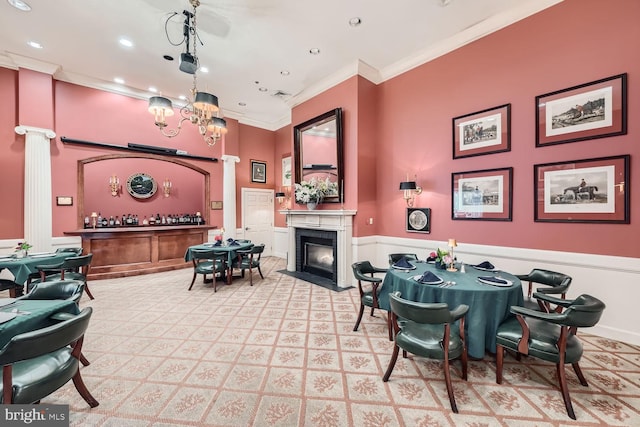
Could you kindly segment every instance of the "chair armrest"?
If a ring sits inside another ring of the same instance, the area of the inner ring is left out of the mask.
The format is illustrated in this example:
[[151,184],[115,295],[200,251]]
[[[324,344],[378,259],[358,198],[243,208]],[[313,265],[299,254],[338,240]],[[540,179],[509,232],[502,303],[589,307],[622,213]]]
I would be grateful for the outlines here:
[[59,262],[61,263],[53,264],[41,265],[37,265],[34,267],[38,270],[58,270],[62,267],[63,263],[64,262]]
[[566,318],[566,314],[552,312],[548,313],[519,306],[511,306],[510,311],[514,314],[546,321],[558,324],[563,322]]
[[555,297],[539,291],[533,294],[533,297],[537,299],[566,308],[570,306],[573,302],[573,300],[569,300]]
[[562,285],[551,287],[537,288],[535,293],[546,294],[564,294],[567,290],[569,286],[565,284],[566,285]]
[[465,316],[469,309],[469,306],[464,304],[460,304],[460,305],[455,308],[455,309],[450,311],[452,317],[456,321]]
[[384,273],[388,272],[388,269],[386,268],[380,268],[374,267],[374,273]]
[[75,318],[77,315],[65,312],[57,312],[59,313],[55,313],[49,317],[51,320],[64,321]]

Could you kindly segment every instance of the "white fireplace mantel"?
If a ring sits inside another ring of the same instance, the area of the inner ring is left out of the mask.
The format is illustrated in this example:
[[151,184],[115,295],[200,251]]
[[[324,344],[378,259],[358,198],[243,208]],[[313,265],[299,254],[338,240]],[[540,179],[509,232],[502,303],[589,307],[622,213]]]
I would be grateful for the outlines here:
[[295,258],[296,248],[296,228],[336,231],[337,235],[337,286],[342,287],[347,287],[351,286],[350,274],[349,274],[352,261],[353,217],[357,211],[340,209],[341,210],[319,210],[315,211],[303,210],[281,210],[280,213],[286,215],[289,242],[288,249],[287,270],[292,272],[296,271],[296,262]]

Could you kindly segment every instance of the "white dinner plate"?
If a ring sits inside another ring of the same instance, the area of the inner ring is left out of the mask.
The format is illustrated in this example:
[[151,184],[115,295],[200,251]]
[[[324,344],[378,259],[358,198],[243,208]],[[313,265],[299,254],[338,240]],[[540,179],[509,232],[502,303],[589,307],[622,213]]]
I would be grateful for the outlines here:
[[14,298],[0,298],[0,307],[6,306],[11,304],[15,302],[17,300]]
[[401,267],[393,265],[392,264],[392,268],[398,270],[408,271],[416,269],[416,266],[408,267],[410,268],[405,267]]
[[422,275],[417,275],[412,278],[417,282],[423,284],[431,285],[435,285],[443,283],[443,279],[439,279],[438,281],[428,282],[419,281],[421,280]]
[[0,312],[0,324],[4,323],[13,319],[18,315],[18,313],[6,312]]
[[513,285],[513,282],[507,279],[502,279],[507,283],[500,283],[489,281],[479,278],[478,277],[478,281],[485,284],[498,287],[509,287]]
[[497,272],[500,271],[500,270],[494,267],[493,269],[489,269],[481,267],[475,266],[471,266],[474,268],[481,271],[493,272]]
[[39,253],[41,254],[37,254],[31,255],[31,258],[46,258],[53,257],[57,254],[51,253]]

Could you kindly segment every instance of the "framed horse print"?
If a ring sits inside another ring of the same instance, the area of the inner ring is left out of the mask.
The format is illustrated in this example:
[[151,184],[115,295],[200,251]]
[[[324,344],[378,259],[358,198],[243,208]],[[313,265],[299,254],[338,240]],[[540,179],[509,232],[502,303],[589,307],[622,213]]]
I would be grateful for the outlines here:
[[513,171],[513,167],[502,168],[452,173],[451,179],[452,187],[452,195],[451,199],[453,220],[478,220],[501,221],[512,221]]
[[538,222],[611,223],[621,223],[628,224],[630,220],[629,155],[568,161],[534,165],[534,220]]

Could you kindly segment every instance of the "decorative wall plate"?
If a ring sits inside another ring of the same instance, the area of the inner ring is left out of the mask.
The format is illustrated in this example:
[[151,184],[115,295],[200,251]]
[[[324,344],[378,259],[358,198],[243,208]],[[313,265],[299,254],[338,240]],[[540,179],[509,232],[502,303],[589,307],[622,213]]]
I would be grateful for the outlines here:
[[406,231],[411,232],[415,232],[430,233],[430,208],[408,208],[407,210]]
[[137,173],[130,176],[127,180],[127,190],[130,195],[135,198],[144,199],[152,197],[156,193],[157,189],[157,184],[153,177],[145,173]]

